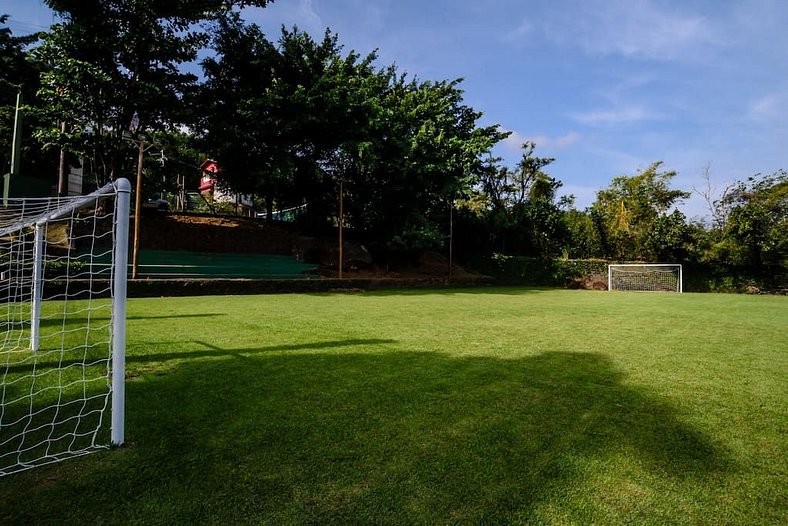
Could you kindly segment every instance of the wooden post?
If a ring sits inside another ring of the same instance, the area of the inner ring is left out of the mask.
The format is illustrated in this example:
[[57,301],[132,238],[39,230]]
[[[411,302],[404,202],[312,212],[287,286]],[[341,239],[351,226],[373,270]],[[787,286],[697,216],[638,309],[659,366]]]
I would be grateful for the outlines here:
[[343,184],[340,180],[339,187],[339,222],[338,226],[339,240],[338,254],[339,252],[338,271],[338,276],[340,279],[343,278],[343,212]]
[[[65,150],[61,147],[60,151],[58,175],[57,194],[59,198],[68,194],[68,176],[66,173]],[[67,129],[66,121],[62,121],[61,124],[61,134],[65,134]]]
[[448,269],[448,276],[451,280],[453,273],[453,202],[450,202],[449,205],[450,210],[449,223],[449,236]]
[[137,171],[136,187],[134,233],[132,263],[132,279],[136,279],[138,274],[138,261],[139,243],[141,216],[141,202],[142,180],[142,171],[145,147],[145,141],[140,136],[139,143],[139,149]]

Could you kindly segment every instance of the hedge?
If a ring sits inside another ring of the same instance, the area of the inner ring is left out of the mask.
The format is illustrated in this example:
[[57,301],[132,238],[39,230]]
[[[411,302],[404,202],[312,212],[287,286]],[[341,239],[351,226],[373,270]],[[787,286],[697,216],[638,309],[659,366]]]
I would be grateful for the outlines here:
[[[542,286],[585,288],[607,288],[607,268],[610,263],[620,263],[596,259],[582,260],[558,259],[551,260],[495,254],[475,265],[478,270],[493,277],[499,282],[503,283]],[[781,266],[766,266],[758,268],[708,263],[685,263],[683,267],[684,283],[684,290],[688,292],[728,292],[743,293],[772,292],[785,293],[788,288],[788,269]]]

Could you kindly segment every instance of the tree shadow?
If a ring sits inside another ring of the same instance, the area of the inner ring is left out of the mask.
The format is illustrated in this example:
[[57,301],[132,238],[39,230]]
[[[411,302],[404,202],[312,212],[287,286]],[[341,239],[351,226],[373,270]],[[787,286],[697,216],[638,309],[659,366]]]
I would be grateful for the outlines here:
[[[110,313],[110,306],[101,309],[102,314],[96,314],[95,312],[85,313],[69,313],[65,321],[66,327],[74,327],[87,326],[88,322],[95,324],[108,323],[113,319],[106,313]],[[171,319],[194,318],[215,318],[229,315],[226,313],[198,313],[194,314],[152,315],[147,315],[127,316],[126,321],[141,320],[147,321]],[[49,314],[41,318],[39,322],[40,327],[50,327],[59,328],[64,326],[64,320],[61,314],[53,315]]]
[[[156,346],[164,346],[169,344],[181,346],[184,344],[197,346],[201,349],[163,353],[134,354],[134,349],[140,347],[149,347],[145,344],[129,344],[126,351],[132,353],[126,356],[126,363],[162,362],[172,360],[185,360],[215,357],[238,357],[247,354],[253,354],[288,351],[312,351],[330,349],[340,349],[346,347],[376,345],[396,343],[394,339],[347,339],[343,340],[322,341],[294,344],[278,345],[227,350],[203,341],[195,340],[188,342],[179,341],[169,342],[159,342]],[[13,365],[7,365],[4,369],[8,374],[32,373],[33,369],[40,371],[57,368],[61,369],[85,363],[85,358],[71,360],[67,359],[57,358],[45,361],[35,358],[34,351],[30,351],[30,359],[25,362]],[[49,357],[57,352],[47,352]],[[11,387],[5,387],[10,392]]]
[[458,286],[448,285],[444,287],[432,287],[405,289],[375,289],[362,292],[366,295],[385,296],[414,296],[437,295],[453,295],[457,294],[468,295],[488,295],[492,294],[499,295],[515,296],[535,294],[545,292],[552,289],[545,287],[532,287],[519,285],[490,285]]
[[[94,522],[100,519],[85,515],[84,504],[103,510],[102,523],[143,522],[154,517],[160,523],[382,523],[399,524],[540,522],[547,508],[567,522],[598,522],[601,515],[622,522],[648,518],[630,510],[608,509],[598,517],[576,493],[594,478],[628,465],[645,479],[670,483],[703,479],[733,469],[728,453],[682,419],[672,405],[630,384],[608,359],[602,354],[550,352],[515,360],[394,351],[378,348],[389,340],[374,340],[364,352],[289,354],[268,353],[272,348],[199,350],[173,357],[225,356],[229,359],[183,362],[165,375],[149,375],[127,384],[127,447],[84,460],[84,469],[46,468],[15,476],[25,491],[0,488],[0,495],[12,493],[6,518],[18,521]],[[29,508],[30,487],[37,488],[34,499],[68,500],[69,508],[50,511]],[[627,475],[613,474],[610,491],[624,491]],[[325,342],[324,352],[344,346],[347,342]],[[142,359],[169,359],[169,352]],[[314,345],[279,350],[315,349]]]

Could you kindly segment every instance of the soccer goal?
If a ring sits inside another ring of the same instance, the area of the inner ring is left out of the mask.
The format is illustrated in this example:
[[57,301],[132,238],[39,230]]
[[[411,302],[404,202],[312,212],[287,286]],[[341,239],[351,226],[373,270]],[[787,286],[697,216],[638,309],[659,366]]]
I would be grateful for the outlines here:
[[681,264],[610,264],[608,268],[608,291],[636,291],[683,292],[683,272]]
[[86,454],[124,441],[125,314],[130,184],[126,179],[120,179],[87,196],[62,198],[6,199],[0,202],[0,433],[0,476]]

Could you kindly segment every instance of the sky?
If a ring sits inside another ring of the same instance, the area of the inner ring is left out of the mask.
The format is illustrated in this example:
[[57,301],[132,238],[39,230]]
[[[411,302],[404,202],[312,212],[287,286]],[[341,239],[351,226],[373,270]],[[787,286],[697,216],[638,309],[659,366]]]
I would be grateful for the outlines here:
[[[656,161],[664,161],[664,169],[677,171],[674,188],[707,191],[705,173],[709,173],[713,191],[757,173],[768,174],[788,167],[788,11],[787,0],[277,0],[267,8],[246,8],[244,18],[259,25],[273,41],[278,37],[281,26],[296,26],[319,39],[327,27],[337,34],[345,49],[365,54],[377,50],[381,67],[391,64],[422,80],[463,79],[465,103],[484,114],[481,125],[498,124],[512,135],[493,152],[513,168],[520,157],[520,145],[527,140],[536,142],[535,155],[557,159],[546,170],[564,184],[561,192],[575,196],[577,208],[591,205],[598,190],[607,186],[615,176],[633,175]],[[55,20],[40,0],[4,0],[1,10],[12,15],[9,25],[17,35],[45,28]],[[709,213],[701,197],[694,195],[680,206],[687,216],[699,218]]]

